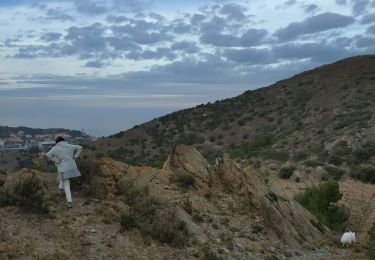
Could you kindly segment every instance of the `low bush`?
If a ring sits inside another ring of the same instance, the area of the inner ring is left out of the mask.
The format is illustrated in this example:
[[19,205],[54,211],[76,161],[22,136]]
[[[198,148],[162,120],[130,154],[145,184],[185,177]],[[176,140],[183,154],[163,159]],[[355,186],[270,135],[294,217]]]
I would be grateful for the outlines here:
[[123,213],[120,220],[124,229],[128,228],[129,229],[135,227],[139,229],[143,235],[151,237],[163,243],[169,244],[173,246],[182,246],[187,243],[188,239],[187,229],[185,222],[179,220],[173,211],[168,208],[164,203],[150,195],[147,186],[142,188],[135,186],[133,182],[128,182],[122,189],[125,200],[131,208],[128,212]]
[[371,259],[375,259],[375,224],[373,224],[371,228],[368,232],[367,250],[367,253],[370,258]]
[[121,214],[120,221],[121,227],[125,230],[129,230],[133,228],[136,228],[137,226],[136,220],[134,215],[130,213],[126,212],[124,212]]
[[15,199],[13,195],[13,194],[6,190],[2,188],[0,188],[0,207],[4,207],[12,205],[16,204],[15,203]]
[[222,155],[222,151],[216,150],[212,150],[204,152],[203,151],[203,155],[206,160],[211,164],[215,164],[216,159]]
[[218,257],[213,251],[206,247],[203,250],[203,260],[219,260],[222,259]]
[[195,185],[195,181],[196,181],[194,176],[188,173],[182,172],[175,172],[171,174],[169,180],[176,183],[181,187],[186,188],[188,188]]
[[280,161],[287,161],[289,158],[289,153],[288,151],[280,150],[267,149],[261,152],[260,151],[260,156],[264,159],[268,159]]
[[192,220],[196,223],[202,223],[204,220],[202,215],[196,212],[192,215]]
[[338,181],[330,180],[320,184],[316,186],[312,186],[308,188],[303,192],[296,195],[295,198],[299,203],[317,217],[320,222],[327,226],[331,229],[337,231],[345,231],[346,223],[349,217],[348,211],[344,208],[338,205],[337,202],[342,198],[342,194],[339,189]]
[[34,175],[27,177],[22,181],[17,182],[13,189],[13,193],[15,204],[19,205],[23,210],[39,213],[49,213],[49,208],[45,200],[42,181],[38,178]]
[[329,178],[331,178],[335,180],[340,180],[342,176],[342,175],[346,174],[344,173],[346,172],[336,167],[330,166],[325,166],[324,168],[327,173]]
[[293,174],[296,168],[295,166],[291,165],[289,166],[285,166],[280,169],[279,173],[279,177],[283,179],[289,179]]
[[346,141],[340,141],[334,146],[328,159],[328,162],[338,166],[349,160],[352,155],[352,149],[348,144]]
[[375,168],[371,167],[354,167],[356,168],[352,168],[350,173],[351,177],[352,177],[361,181],[365,183],[368,183],[375,184]]
[[318,160],[307,160],[303,162],[305,166],[311,167],[315,167],[324,165],[324,163]]
[[352,158],[352,162],[356,164],[360,164],[361,163],[366,162],[373,156],[375,156],[375,142],[368,142],[366,143],[365,143],[358,149],[353,152]]
[[247,141],[243,141],[238,149],[231,151],[231,154],[235,156],[233,157],[248,158],[258,155],[260,151],[271,146],[274,142],[276,138],[272,135],[268,134],[258,134],[254,139]]

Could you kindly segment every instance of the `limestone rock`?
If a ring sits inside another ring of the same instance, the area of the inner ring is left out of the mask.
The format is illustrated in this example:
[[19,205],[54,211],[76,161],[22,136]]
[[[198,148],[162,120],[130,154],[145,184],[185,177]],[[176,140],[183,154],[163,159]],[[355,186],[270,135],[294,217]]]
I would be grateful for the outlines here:
[[174,171],[182,170],[191,174],[200,179],[204,182],[209,183],[210,178],[208,169],[209,165],[205,158],[194,148],[190,146],[184,145],[179,145],[174,148],[172,152],[169,156],[163,167],[163,170],[167,170]]

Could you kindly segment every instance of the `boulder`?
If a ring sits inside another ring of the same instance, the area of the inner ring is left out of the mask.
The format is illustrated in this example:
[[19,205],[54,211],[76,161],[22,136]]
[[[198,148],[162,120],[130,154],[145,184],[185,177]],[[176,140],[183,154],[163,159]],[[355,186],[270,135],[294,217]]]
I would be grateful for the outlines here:
[[108,198],[113,198],[113,195],[117,193],[117,189],[116,185],[119,180],[125,175],[127,171],[128,165],[114,160],[108,157],[103,157],[100,161],[99,165],[92,176],[90,182],[90,193],[97,198],[103,199]]
[[180,171],[188,173],[196,177],[197,183],[199,189],[205,192],[209,189],[208,187],[210,183],[210,167],[206,159],[194,148],[190,146],[184,145],[177,145],[171,152],[163,166],[163,170],[167,171],[176,172]]

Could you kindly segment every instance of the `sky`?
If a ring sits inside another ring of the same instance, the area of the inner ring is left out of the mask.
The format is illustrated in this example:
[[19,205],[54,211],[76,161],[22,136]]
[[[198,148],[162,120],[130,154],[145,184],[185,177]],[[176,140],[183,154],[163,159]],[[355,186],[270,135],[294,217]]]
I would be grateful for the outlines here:
[[375,0],[207,0],[38,0],[0,0],[0,125],[40,127],[59,127],[82,130],[95,136],[109,135],[173,111],[238,95],[246,90],[266,86],[309,69],[355,55],[375,54]]

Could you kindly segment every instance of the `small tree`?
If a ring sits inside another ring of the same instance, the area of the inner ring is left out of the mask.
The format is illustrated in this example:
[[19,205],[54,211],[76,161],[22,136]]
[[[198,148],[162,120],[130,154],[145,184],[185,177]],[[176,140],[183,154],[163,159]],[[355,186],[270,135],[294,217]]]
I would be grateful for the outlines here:
[[308,187],[305,191],[297,195],[295,198],[299,203],[317,217],[320,222],[328,226],[331,230],[342,231],[345,229],[345,224],[349,217],[349,214],[346,209],[336,204],[342,198],[342,194],[339,189],[338,181],[330,180],[317,185],[317,186]]

